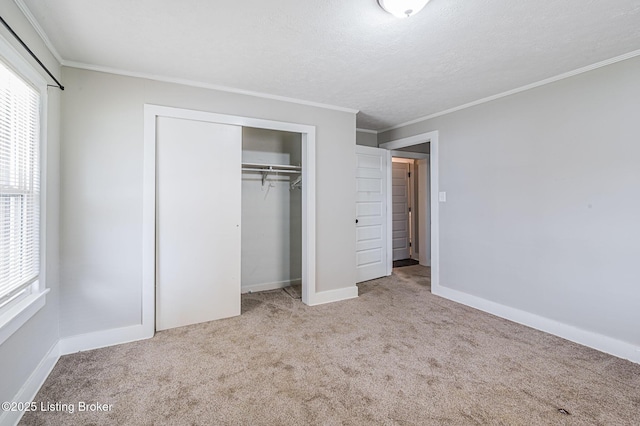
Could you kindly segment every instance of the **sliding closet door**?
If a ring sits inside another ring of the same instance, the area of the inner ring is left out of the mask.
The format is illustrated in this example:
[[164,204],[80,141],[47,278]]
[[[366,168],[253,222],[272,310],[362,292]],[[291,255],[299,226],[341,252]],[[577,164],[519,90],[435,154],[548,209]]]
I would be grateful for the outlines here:
[[240,276],[241,264],[240,240],[241,200],[241,127],[173,118],[159,117],[157,123],[157,174],[156,329],[161,330],[239,315],[241,286]]

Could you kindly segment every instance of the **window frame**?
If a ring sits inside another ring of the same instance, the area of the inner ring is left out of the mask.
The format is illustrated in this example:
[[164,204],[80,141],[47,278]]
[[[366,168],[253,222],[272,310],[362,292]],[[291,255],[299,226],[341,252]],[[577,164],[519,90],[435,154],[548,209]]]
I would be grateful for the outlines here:
[[40,198],[39,239],[39,272],[38,277],[32,284],[27,287],[28,291],[23,292],[0,308],[0,346],[17,331],[46,304],[46,294],[50,291],[46,286],[46,275],[47,271],[46,256],[47,247],[46,240],[46,230],[47,158],[47,118],[48,102],[47,83],[45,78],[0,34],[0,61],[16,75],[38,92],[40,98],[39,111],[40,126],[39,130]]

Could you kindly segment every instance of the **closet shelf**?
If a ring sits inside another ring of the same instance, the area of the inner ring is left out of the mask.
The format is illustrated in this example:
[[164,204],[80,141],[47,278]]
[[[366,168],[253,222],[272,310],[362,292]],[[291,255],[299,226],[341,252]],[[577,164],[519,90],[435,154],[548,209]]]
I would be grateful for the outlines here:
[[[302,166],[286,165],[267,164],[253,163],[242,163],[242,171],[251,172],[262,173],[262,185],[264,186],[267,177],[270,173],[274,173],[279,174],[279,173],[292,174],[302,174]],[[298,185],[301,179],[297,179],[296,184]],[[292,184],[292,188],[294,187]]]

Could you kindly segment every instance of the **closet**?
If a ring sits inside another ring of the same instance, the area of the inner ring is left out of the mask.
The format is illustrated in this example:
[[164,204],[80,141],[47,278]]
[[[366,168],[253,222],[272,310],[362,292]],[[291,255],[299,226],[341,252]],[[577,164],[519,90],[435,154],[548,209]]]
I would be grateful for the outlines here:
[[156,163],[155,302],[156,331],[240,315],[240,292],[253,292],[289,287],[289,294],[300,298],[302,269],[302,134],[179,118],[158,117],[156,124]]
[[287,292],[299,298],[301,294],[302,254],[302,245],[301,134],[288,132],[244,127],[242,131],[242,188],[241,287],[243,293],[293,287]]

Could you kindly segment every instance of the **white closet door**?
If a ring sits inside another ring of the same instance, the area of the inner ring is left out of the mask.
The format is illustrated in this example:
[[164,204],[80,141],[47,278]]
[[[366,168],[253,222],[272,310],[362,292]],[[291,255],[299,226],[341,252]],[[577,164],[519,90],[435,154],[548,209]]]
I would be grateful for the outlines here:
[[241,209],[241,127],[173,118],[159,117],[157,123],[157,166],[156,329],[160,330],[240,315],[241,271],[240,231]]

